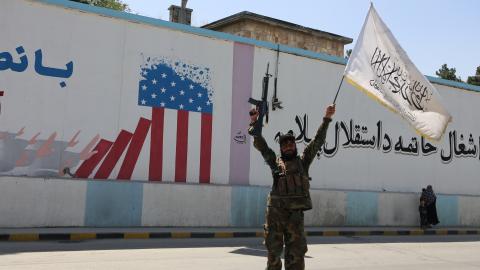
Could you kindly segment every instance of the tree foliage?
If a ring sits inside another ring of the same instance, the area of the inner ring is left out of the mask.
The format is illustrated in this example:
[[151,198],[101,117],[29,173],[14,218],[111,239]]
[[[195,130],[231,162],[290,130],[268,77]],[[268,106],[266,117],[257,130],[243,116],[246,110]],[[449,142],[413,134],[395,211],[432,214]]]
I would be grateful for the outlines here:
[[456,76],[456,69],[454,68],[448,68],[447,64],[443,64],[441,68],[437,71],[436,70],[436,75],[443,79],[455,81],[460,82],[462,82],[461,78]]
[[476,74],[473,76],[469,76],[467,79],[467,83],[474,85],[476,85],[480,86],[480,66],[478,66],[476,70]]
[[87,4],[111,9],[121,11],[126,11],[126,12],[130,11],[128,5],[124,3],[120,0],[70,0],[72,1]]

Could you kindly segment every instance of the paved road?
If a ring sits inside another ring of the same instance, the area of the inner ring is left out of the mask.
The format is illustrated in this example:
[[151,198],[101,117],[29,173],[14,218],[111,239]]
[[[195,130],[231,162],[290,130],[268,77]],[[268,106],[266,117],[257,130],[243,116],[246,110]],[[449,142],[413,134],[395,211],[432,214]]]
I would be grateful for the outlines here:
[[[264,269],[266,252],[259,238],[232,238],[230,239],[159,239],[137,240],[97,240],[74,242],[0,242],[0,270],[46,269],[50,270],[83,269],[101,270],[152,269],[180,270],[187,269],[206,270],[253,269]],[[342,237],[310,237],[308,255],[306,261],[306,269],[416,269],[454,270],[461,269],[480,269],[480,236],[475,235],[447,236],[390,236]]]

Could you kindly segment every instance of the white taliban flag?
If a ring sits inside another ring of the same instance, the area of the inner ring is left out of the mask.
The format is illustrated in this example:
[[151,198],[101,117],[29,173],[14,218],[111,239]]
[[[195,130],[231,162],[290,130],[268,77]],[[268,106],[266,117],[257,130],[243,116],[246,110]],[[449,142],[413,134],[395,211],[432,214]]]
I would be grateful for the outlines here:
[[453,119],[442,104],[440,95],[434,87],[419,71],[411,61],[404,50],[400,46],[391,32],[381,19],[372,4],[355,46],[350,56],[344,75],[347,81],[394,112],[398,113],[413,126],[419,134],[429,139],[440,140],[448,124]]

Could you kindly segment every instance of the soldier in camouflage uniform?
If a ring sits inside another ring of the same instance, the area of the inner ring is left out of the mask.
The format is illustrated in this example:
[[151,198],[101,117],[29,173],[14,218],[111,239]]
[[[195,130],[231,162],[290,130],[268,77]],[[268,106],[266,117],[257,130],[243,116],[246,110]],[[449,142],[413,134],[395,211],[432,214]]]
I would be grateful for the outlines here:
[[[278,158],[273,150],[269,148],[263,136],[254,136],[254,147],[261,152],[264,159],[272,171],[273,181],[272,189],[267,199],[266,222],[264,226],[265,242],[268,254],[267,270],[282,270],[281,254],[285,243],[285,250],[284,254],[286,270],[301,270],[305,269],[304,256],[307,251],[307,246],[304,228],[304,211],[312,209],[312,203],[309,191],[310,179],[308,171],[311,163],[324,143],[328,127],[335,110],[335,106],[331,105],[327,107],[323,122],[319,128],[314,139],[305,148],[302,155],[298,157],[294,134],[290,132],[280,136],[279,141],[281,154]],[[257,109],[252,109],[249,135],[253,134],[253,128],[258,116]]]

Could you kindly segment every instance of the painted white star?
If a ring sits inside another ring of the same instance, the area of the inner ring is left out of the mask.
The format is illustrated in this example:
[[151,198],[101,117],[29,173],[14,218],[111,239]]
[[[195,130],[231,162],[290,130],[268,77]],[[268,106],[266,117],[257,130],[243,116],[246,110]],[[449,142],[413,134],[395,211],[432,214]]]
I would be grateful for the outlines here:
[[180,92],[180,95],[184,95],[185,93],[182,89]]
[[166,89],[165,88],[161,88],[161,92],[164,93],[165,93]]
[[165,103],[163,102],[160,103],[161,107],[165,107]]
[[194,87],[191,83],[189,87],[191,89],[193,89]]
[[186,79],[182,76],[181,79],[183,81]]
[[146,75],[149,73],[147,71],[143,71],[143,75],[147,76]]
[[142,87],[142,90],[146,90],[147,88],[146,84],[145,86],[144,84]]
[[209,105],[211,104],[210,101],[207,101],[206,104]]
[[189,101],[189,103],[193,103],[194,100],[190,98]]
[[179,106],[180,109],[183,109],[184,107],[181,103]]
[[202,97],[202,94],[200,93],[198,93],[198,97]]
[[174,87],[176,86],[176,83],[175,82],[171,82],[171,86]]
[[157,95],[154,93],[150,96],[154,99],[155,99]]
[[162,73],[161,76],[162,78],[166,78],[168,76],[164,73]]
[[154,78],[152,81],[152,84],[156,84],[157,82]]
[[146,104],[146,100],[142,99],[141,101],[142,105],[145,105]]
[[202,108],[199,106],[198,108],[197,106],[197,111],[201,111]]
[[170,98],[171,101],[174,101],[175,99],[174,95],[173,97],[172,95]]

